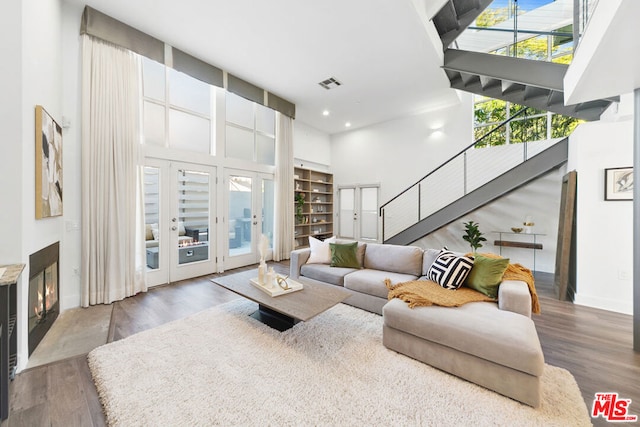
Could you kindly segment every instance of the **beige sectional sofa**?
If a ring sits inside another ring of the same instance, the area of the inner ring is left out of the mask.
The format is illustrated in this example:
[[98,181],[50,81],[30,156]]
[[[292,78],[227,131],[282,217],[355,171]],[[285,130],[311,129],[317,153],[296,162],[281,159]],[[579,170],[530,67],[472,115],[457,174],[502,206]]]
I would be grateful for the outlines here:
[[505,281],[500,285],[497,302],[475,302],[452,308],[434,306],[409,308],[407,303],[398,299],[387,300],[388,290],[383,282],[388,278],[394,284],[418,279],[426,275],[439,250],[407,246],[359,243],[357,255],[361,268],[339,268],[324,264],[309,264],[310,249],[294,250],[291,255],[290,275],[293,279],[342,286],[353,293],[344,303],[384,315],[383,344],[393,350],[537,408],[540,403],[540,380],[544,367],[544,358],[535,327],[531,317],[531,298],[527,284],[521,281]]

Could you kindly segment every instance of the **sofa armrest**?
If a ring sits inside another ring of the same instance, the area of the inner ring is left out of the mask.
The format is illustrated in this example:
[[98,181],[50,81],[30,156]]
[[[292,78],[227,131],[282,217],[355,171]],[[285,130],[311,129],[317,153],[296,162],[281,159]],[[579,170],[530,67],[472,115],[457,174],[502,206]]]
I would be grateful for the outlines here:
[[301,249],[295,250],[291,252],[290,261],[290,277],[295,280],[300,277],[300,270],[302,266],[306,263],[310,256],[311,250],[307,248],[308,249]]
[[521,314],[530,318],[531,316],[531,308],[532,302],[530,293],[526,282],[515,280],[502,281],[498,291],[498,304],[500,309]]

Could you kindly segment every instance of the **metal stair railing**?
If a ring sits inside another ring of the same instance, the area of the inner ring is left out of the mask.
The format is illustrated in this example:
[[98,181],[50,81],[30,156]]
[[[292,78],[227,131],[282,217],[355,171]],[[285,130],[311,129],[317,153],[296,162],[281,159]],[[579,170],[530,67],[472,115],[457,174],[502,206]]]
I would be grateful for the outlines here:
[[[528,121],[528,110],[535,114],[533,109],[525,107],[489,131],[470,145],[385,203],[378,209],[382,220],[382,241],[385,241],[429,216],[543,151],[564,138],[486,146],[492,137],[495,141],[496,133],[502,132],[518,118],[523,117],[521,125],[531,123],[532,127],[538,126],[535,120]],[[531,133],[530,129],[521,129],[523,133]]]

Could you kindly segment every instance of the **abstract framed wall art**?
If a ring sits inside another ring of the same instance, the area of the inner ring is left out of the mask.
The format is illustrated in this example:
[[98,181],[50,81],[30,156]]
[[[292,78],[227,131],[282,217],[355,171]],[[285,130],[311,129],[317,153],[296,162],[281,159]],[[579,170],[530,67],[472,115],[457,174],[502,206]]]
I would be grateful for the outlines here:
[[35,213],[36,219],[63,215],[62,194],[62,129],[41,105],[37,105],[35,113]]
[[605,169],[605,201],[614,201],[633,200],[633,167],[623,167],[619,168],[611,168]]

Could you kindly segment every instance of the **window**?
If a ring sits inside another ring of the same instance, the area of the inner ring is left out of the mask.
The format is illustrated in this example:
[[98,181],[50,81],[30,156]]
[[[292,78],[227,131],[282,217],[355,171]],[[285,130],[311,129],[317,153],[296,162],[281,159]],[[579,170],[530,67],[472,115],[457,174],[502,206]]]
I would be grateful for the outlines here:
[[513,119],[508,126],[498,127],[502,122],[517,114],[526,107],[500,100],[476,95],[474,99],[474,139],[477,140],[487,135],[478,145],[478,147],[494,146],[524,142],[538,141],[568,136],[582,120],[531,108],[526,112]]
[[[474,137],[476,141],[487,134],[486,138],[477,146],[482,147],[543,140],[568,136],[581,121],[577,119],[556,114],[542,110],[528,109],[526,113],[512,120],[508,126],[499,128],[500,123],[515,115],[525,107],[505,101],[475,95],[474,100]],[[548,34],[535,36],[519,41],[515,53],[512,43],[489,53],[500,55],[514,55],[521,58],[570,64],[572,57],[573,41],[572,26],[568,25]],[[510,12],[505,7],[492,14],[486,12],[484,18],[478,17],[478,26],[490,26],[505,19]]]
[[142,57],[143,92],[143,128],[145,144],[178,149],[188,151],[215,155],[214,135],[215,113],[215,88],[194,78],[165,66],[152,60]]
[[270,165],[275,165],[275,111],[227,91],[226,96],[226,157],[240,159]]

